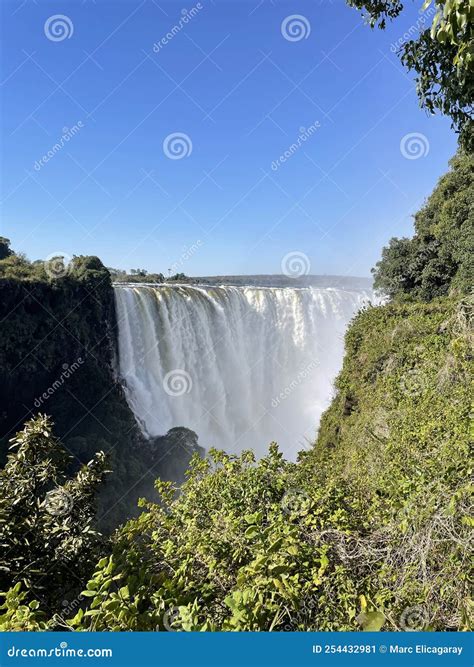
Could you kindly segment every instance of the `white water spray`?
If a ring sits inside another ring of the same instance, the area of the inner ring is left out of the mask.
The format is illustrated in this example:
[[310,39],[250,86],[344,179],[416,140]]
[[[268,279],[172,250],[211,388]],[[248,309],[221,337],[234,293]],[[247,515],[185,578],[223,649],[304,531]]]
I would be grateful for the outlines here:
[[276,440],[287,458],[294,459],[297,452],[314,439],[320,416],[330,401],[333,381],[342,363],[344,333],[350,319],[372,295],[368,290],[349,291],[338,289],[238,287],[202,287],[186,285],[144,286],[115,286],[119,338],[119,369],[128,402],[143,430],[149,436],[164,435],[171,427],[184,426],[197,432],[201,445],[207,448],[212,446],[234,453],[251,447],[258,455],[264,455],[271,440]]

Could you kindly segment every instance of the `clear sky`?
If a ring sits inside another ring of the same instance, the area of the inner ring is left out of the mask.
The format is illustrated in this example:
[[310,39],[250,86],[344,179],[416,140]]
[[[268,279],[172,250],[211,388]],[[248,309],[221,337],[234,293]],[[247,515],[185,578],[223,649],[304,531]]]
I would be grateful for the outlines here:
[[[49,257],[52,253],[98,255],[109,266],[166,272],[171,265],[190,275],[280,273],[282,257],[297,251],[308,257],[311,272],[367,276],[389,237],[412,234],[412,215],[432,189],[456,149],[456,138],[446,117],[428,117],[419,107],[412,78],[407,75],[390,46],[420,19],[420,2],[408,3],[406,13],[383,33],[366,27],[357,11],[338,0],[263,0],[140,1],[60,0],[2,1],[2,220],[0,232],[32,259]],[[278,158],[296,144],[285,163]],[[183,142],[168,137],[176,133],[185,134]],[[167,44],[162,39],[177,26]],[[406,135],[423,134],[412,142]]]

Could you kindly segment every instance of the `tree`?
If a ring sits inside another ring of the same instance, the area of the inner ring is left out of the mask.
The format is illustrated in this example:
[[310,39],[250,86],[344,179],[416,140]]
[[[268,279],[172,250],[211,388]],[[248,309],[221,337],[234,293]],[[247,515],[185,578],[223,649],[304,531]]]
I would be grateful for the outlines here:
[[185,273],[179,272],[181,273],[177,273],[172,276],[170,276],[168,280],[171,281],[186,281],[189,279],[188,278]]
[[95,512],[94,502],[95,494],[105,476],[105,455],[101,451],[72,477],[66,473],[72,459],[52,432],[52,424],[48,417],[40,415],[26,423],[24,428],[14,439],[5,467],[0,473],[0,590],[4,591],[19,584],[26,586],[51,611],[68,595],[81,590],[81,581],[89,574],[92,563],[96,560],[102,537],[93,527]]
[[24,254],[11,252],[10,254],[0,261],[0,278],[19,280],[36,277],[36,274],[44,274],[43,267],[33,266],[25,256]]
[[375,287],[391,297],[409,294],[426,301],[453,291],[467,295],[474,283],[474,262],[472,250],[474,246],[474,158],[466,152],[460,151],[451,161],[451,170],[443,176],[424,206],[415,216],[415,236],[411,239],[402,239],[392,238],[388,246],[382,250],[382,258],[373,270]]
[[412,240],[407,238],[393,238],[389,241],[389,245],[382,250],[382,259],[377,263],[376,268],[371,270],[375,275],[374,286],[382,291],[388,296],[392,298],[400,292],[409,292],[415,288],[416,282],[413,263],[414,261],[414,250]]
[[1,260],[5,259],[13,254],[13,252],[10,248],[10,240],[4,237],[0,237],[0,260]]
[[[474,44],[473,31],[474,7],[466,0],[425,0],[423,10],[434,4],[436,10],[431,27],[421,31],[417,39],[407,41],[400,47],[399,55],[403,64],[416,73],[417,88],[421,106],[431,113],[438,111],[451,117],[453,127],[460,135],[460,143],[468,149],[474,148],[472,119],[474,88],[473,68],[474,62]],[[404,6],[401,0],[347,0],[348,4],[362,11],[371,26],[384,29],[387,21],[397,18],[403,10]]]

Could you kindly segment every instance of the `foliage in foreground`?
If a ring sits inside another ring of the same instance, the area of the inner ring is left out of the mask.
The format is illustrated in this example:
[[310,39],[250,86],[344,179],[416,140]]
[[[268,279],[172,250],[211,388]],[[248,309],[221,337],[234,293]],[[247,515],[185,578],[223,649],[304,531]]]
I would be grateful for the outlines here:
[[40,600],[43,611],[50,615],[67,596],[77,596],[99,555],[103,540],[93,527],[95,515],[95,494],[104,477],[105,471],[105,455],[100,451],[87,465],[82,467],[73,475],[67,475],[71,459],[53,434],[50,420],[42,415],[26,423],[24,430],[15,437],[5,468],[0,471],[0,590],[15,586],[7,596],[0,619],[0,628],[10,617],[13,629],[21,629],[28,625],[29,614],[11,615],[26,595],[25,589],[29,591],[30,612],[36,612]]

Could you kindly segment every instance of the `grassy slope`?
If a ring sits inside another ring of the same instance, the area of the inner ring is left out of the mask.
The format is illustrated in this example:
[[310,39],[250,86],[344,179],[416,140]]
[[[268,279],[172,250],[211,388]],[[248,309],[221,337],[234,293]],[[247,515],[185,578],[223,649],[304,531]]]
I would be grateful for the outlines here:
[[406,607],[423,606],[416,613],[425,617],[426,625],[442,629],[464,627],[468,621],[468,530],[473,521],[468,517],[469,479],[473,469],[469,459],[469,431],[472,426],[472,415],[473,299],[460,302],[444,299],[429,303],[393,304],[367,310],[357,316],[346,336],[346,354],[343,369],[337,380],[337,394],[322,420],[315,449],[303,457],[304,478],[325,485],[344,484],[351,496],[352,511],[360,515],[361,563],[368,558],[360,574],[369,577],[379,605],[392,607],[398,619]]

